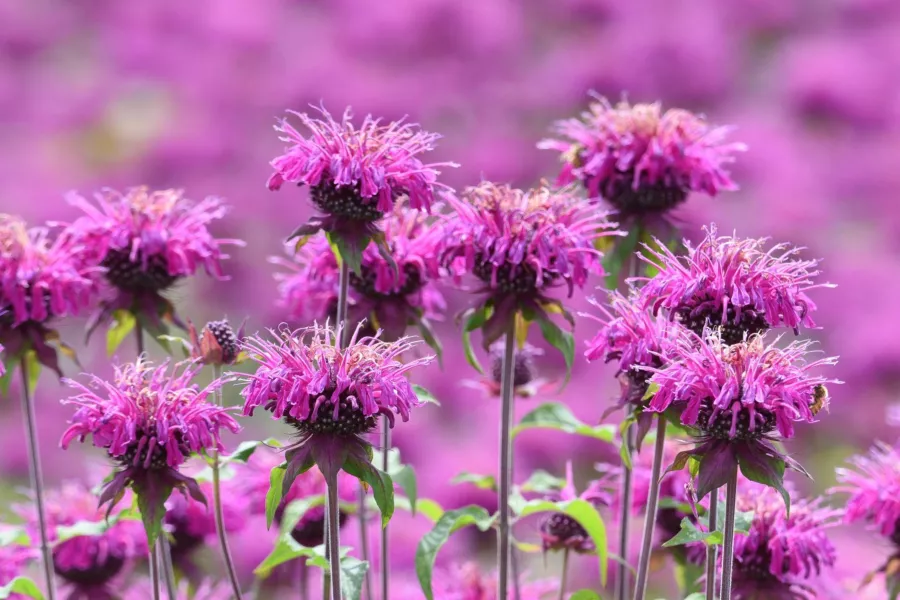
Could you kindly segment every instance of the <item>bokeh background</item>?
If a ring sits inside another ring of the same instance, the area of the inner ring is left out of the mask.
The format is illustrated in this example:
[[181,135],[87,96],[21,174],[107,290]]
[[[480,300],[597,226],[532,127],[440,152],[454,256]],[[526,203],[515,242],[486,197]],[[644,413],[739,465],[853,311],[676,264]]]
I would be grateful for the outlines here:
[[[790,448],[812,471],[816,481],[797,483],[811,494],[832,485],[834,466],[879,438],[892,443],[896,436],[886,417],[900,383],[900,265],[898,193],[900,186],[900,3],[890,0],[294,0],[29,0],[0,3],[0,209],[36,222],[72,217],[64,193],[137,185],[184,188],[190,197],[224,196],[234,209],[215,233],[248,241],[228,265],[229,283],[200,278],[179,288],[174,298],[184,314],[199,322],[225,314],[257,331],[284,319],[268,256],[281,254],[283,237],[309,213],[304,191],[267,192],[268,162],[282,147],[271,127],[284,110],[322,103],[335,114],[352,104],[355,113],[408,118],[444,135],[434,160],[455,160],[462,167],[445,171],[444,182],[459,188],[485,178],[525,186],[556,174],[557,156],[535,149],[553,121],[585,108],[588,90],[637,102],[656,101],[704,113],[712,122],[735,124],[734,137],[750,145],[733,170],[742,190],[713,200],[695,196],[678,216],[686,236],[696,237],[701,225],[715,221],[722,230],[802,244],[808,257],[823,258],[824,277],[838,287],[817,292],[819,331],[812,332],[827,353],[841,355],[830,414],[804,430]],[[494,471],[498,404],[459,383],[472,373],[462,359],[452,315],[467,302],[463,294],[450,293],[452,307],[440,328],[446,351],[444,371],[434,367],[419,377],[443,401],[396,430],[395,441],[419,473],[420,493],[449,507],[471,502],[496,504],[488,492],[448,483],[457,471]],[[49,478],[95,477],[102,458],[56,447],[70,410],[58,405],[64,389],[46,375],[37,391],[44,463]],[[530,433],[517,441],[518,480],[537,467],[561,473],[567,459],[573,459],[582,484],[595,462],[615,456],[608,445],[558,434]],[[586,422],[596,423],[616,392],[612,370],[578,360],[573,381],[560,397]],[[6,502],[28,477],[20,414],[13,400],[0,409],[0,469]],[[877,566],[884,551],[872,538],[835,532],[842,540],[839,570],[849,579]],[[429,524],[401,514],[394,544],[397,573],[410,569],[416,541]],[[491,536],[462,535],[441,554],[446,561],[491,555]],[[84,368],[108,372],[101,338],[78,348]],[[249,422],[244,437],[287,433],[260,415]],[[525,561],[533,577],[555,574],[553,559],[545,569],[539,555]],[[597,578],[594,561],[587,559],[575,570],[586,584]],[[540,367],[551,377],[561,373],[561,362],[549,351]],[[593,332],[591,321],[580,321],[578,347]],[[267,551],[262,540],[256,555],[242,560],[246,570]],[[81,342],[81,322],[67,327],[68,338]],[[534,542],[537,532],[523,527],[519,536]]]

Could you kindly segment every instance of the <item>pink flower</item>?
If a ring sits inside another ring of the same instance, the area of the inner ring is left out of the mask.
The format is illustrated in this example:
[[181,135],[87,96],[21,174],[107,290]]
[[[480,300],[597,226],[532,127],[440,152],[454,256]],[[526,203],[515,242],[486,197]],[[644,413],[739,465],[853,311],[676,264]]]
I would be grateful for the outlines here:
[[838,485],[831,490],[836,493],[849,494],[844,513],[844,521],[848,523],[867,523],[900,548],[900,477],[900,454],[895,448],[878,442],[867,454],[854,457],[850,462],[853,468],[837,468]]
[[[483,573],[475,561],[447,568],[435,570],[433,584],[434,597],[438,600],[496,600],[497,588],[496,575]],[[558,591],[558,582],[542,580],[529,582],[521,582],[519,588],[521,600],[542,600],[549,592]],[[411,582],[404,584],[401,580],[394,590],[398,600],[419,600],[424,596],[418,583]]]
[[741,239],[731,236],[718,236],[716,226],[712,225],[706,231],[706,236],[696,248],[686,241],[687,256],[676,256],[662,244],[657,244],[661,249],[649,249],[653,256],[648,262],[659,270],[658,274],[648,280],[641,290],[640,304],[656,313],[665,308],[671,319],[676,319],[699,335],[707,325],[721,328],[724,341],[730,343],[741,342],[745,336],[786,325],[798,333],[800,326],[815,327],[811,314],[817,307],[807,293],[811,289],[832,286],[813,282],[813,278],[819,274],[817,260],[802,260],[797,257],[801,249],[778,244],[765,251],[766,239]]
[[660,103],[631,105],[624,100],[614,106],[599,96],[579,118],[559,121],[554,129],[562,139],[548,139],[539,143],[539,148],[560,151],[563,165],[558,182],[564,185],[578,180],[584,184],[591,198],[602,197],[614,207],[622,219],[626,219],[664,213],[684,201],[689,192],[696,191],[715,196],[719,191],[737,189],[725,167],[734,160],[734,153],[745,149],[744,144],[724,142],[730,128],[710,126],[703,118],[684,110],[672,109],[662,112]]
[[[522,348],[514,347],[514,361],[513,376],[514,394],[519,398],[527,399],[549,391],[555,387],[556,382],[540,377],[534,358],[543,355],[543,350],[526,342]],[[500,398],[502,390],[502,369],[504,357],[505,343],[502,339],[490,346],[490,368],[487,375],[477,380],[465,380],[461,383],[465,386],[483,391],[489,397]]]
[[[570,549],[579,553],[587,553],[595,550],[594,543],[586,531],[574,518],[562,513],[553,513],[543,519],[540,525],[543,552]],[[554,500],[569,500],[580,499],[585,500],[597,506],[610,504],[611,500],[610,494],[603,489],[603,483],[599,481],[592,482],[580,495],[575,489],[571,462],[566,466],[566,484]]]
[[38,551],[29,546],[14,543],[0,546],[0,586],[6,585],[16,577],[26,575],[28,566],[38,557]]

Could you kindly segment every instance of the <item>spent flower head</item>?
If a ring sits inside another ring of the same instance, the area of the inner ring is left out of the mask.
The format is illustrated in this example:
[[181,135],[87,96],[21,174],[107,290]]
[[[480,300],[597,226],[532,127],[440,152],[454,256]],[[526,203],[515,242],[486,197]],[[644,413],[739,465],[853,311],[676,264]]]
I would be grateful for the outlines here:
[[601,197],[612,206],[623,221],[631,219],[644,220],[664,214],[686,200],[689,192],[702,192],[714,197],[722,190],[733,190],[737,188],[726,168],[736,152],[745,150],[744,144],[725,141],[731,128],[710,126],[703,117],[681,109],[662,110],[660,103],[632,105],[625,101],[612,105],[606,98],[598,97],[580,117],[556,122],[555,132],[562,139],[547,139],[539,143],[539,148],[560,151],[563,165],[559,178],[560,185],[578,181],[585,186],[591,198]]
[[[85,258],[86,248],[63,232],[54,236],[48,227],[29,227],[18,217],[0,214],[0,344],[5,360],[0,362],[10,362],[30,349],[34,350],[39,361],[61,375],[57,360],[56,349],[51,345],[59,336],[47,326],[52,319],[80,314],[90,306],[97,290],[94,278],[96,269]],[[65,345],[57,343],[60,349],[70,351]]]
[[817,260],[802,260],[797,256],[802,249],[779,243],[766,250],[767,238],[743,239],[732,236],[719,236],[715,224],[706,228],[706,237],[695,247],[686,240],[687,256],[678,257],[662,244],[656,244],[659,248],[646,248],[653,256],[647,261],[658,270],[658,274],[648,280],[641,290],[640,303],[656,313],[664,309],[671,319],[677,320],[696,333],[701,334],[706,326],[721,328],[724,341],[730,343],[740,342],[747,336],[780,326],[789,327],[799,334],[799,327],[815,327],[811,314],[817,307],[807,293],[810,289],[833,286],[812,281],[819,273]]
[[240,342],[243,338],[243,324],[236,333],[227,319],[207,322],[199,333],[193,323],[188,320],[188,327],[190,342],[190,354],[193,359],[212,365],[231,365],[238,361],[240,353]]
[[185,198],[181,190],[151,190],[146,187],[134,187],[123,193],[109,189],[96,193],[94,203],[77,194],[70,194],[69,202],[84,213],[69,228],[70,234],[105,271],[105,279],[115,294],[104,302],[92,321],[91,328],[109,319],[114,311],[122,309],[143,317],[148,328],[161,326],[161,320],[171,320],[179,324],[171,303],[161,295],[179,281],[192,275],[201,268],[215,278],[226,279],[221,262],[229,257],[221,249],[227,245],[244,245],[240,240],[215,238],[209,230],[210,224],[226,216],[226,207],[219,198],[209,197],[197,204]]
[[111,382],[90,374],[88,386],[70,379],[65,382],[78,393],[62,402],[78,407],[60,441],[65,450],[74,439],[82,441],[90,434],[93,438],[93,446],[104,448],[119,465],[117,472],[106,484],[100,497],[100,504],[116,505],[128,485],[136,492],[150,542],[156,538],[165,509],[164,504],[175,487],[204,503],[205,498],[196,481],[178,471],[191,454],[224,450],[220,437],[221,430],[239,431],[240,427],[227,409],[220,408],[208,400],[215,390],[225,382],[219,378],[203,388],[192,382],[203,366],[194,362],[179,363],[172,369],[168,361],[156,367],[140,356],[135,362],[117,366]]
[[[584,528],[578,521],[566,514],[557,512],[545,517],[540,524],[540,531],[543,551],[572,550],[578,553],[587,553],[592,552],[596,549],[592,539]],[[559,493],[553,496],[553,501],[562,501],[579,499],[587,501],[596,506],[607,505],[611,504],[611,496],[604,488],[604,483],[600,481],[591,482],[585,490],[580,494],[576,490],[574,483],[572,466],[570,461],[566,467],[566,483]]]

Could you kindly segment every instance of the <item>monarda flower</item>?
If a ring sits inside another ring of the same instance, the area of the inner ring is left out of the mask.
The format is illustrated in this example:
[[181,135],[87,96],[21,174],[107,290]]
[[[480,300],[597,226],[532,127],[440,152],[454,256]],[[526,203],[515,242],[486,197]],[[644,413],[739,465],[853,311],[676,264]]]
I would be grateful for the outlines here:
[[259,367],[255,373],[243,376],[244,415],[251,415],[260,406],[295,428],[299,439],[285,449],[286,462],[282,487],[282,500],[299,474],[317,465],[329,485],[337,485],[338,472],[342,469],[359,478],[373,474],[370,446],[363,437],[375,429],[378,415],[384,415],[392,428],[397,414],[404,421],[408,420],[412,409],[422,405],[406,376],[411,369],[433,362],[433,355],[400,363],[399,357],[419,343],[409,337],[393,342],[382,341],[377,337],[359,337],[359,325],[347,345],[340,345],[343,327],[336,328],[315,326],[294,331],[285,328],[273,333],[274,339],[269,340],[254,336],[245,341],[244,348]]
[[[553,381],[540,377],[534,358],[543,355],[543,350],[526,342],[521,348],[516,345],[514,352],[513,383],[515,396],[519,398],[531,398],[544,392],[550,392],[554,385]],[[502,391],[502,371],[505,348],[505,342],[501,339],[491,345],[489,350],[490,358],[490,369],[484,376],[477,380],[465,380],[461,382],[468,387],[481,390],[489,397],[500,398]]]
[[868,453],[851,459],[851,468],[840,468],[836,469],[838,484],[830,492],[848,495],[843,515],[844,522],[849,524],[862,523],[875,530],[892,544],[893,552],[882,566],[866,576],[864,583],[869,583],[880,573],[884,573],[889,589],[896,589],[900,584],[900,453],[896,448],[878,442]]
[[189,343],[189,351],[192,359],[197,360],[205,364],[217,366],[230,365],[238,361],[240,354],[240,340],[244,338],[243,324],[236,333],[226,319],[207,322],[199,333],[192,322],[188,321]]
[[572,189],[551,189],[545,185],[527,192],[504,185],[486,182],[463,191],[459,197],[448,195],[449,204],[455,213],[446,220],[441,250],[441,261],[458,280],[464,274],[473,274],[481,283],[476,292],[486,297],[484,303],[469,312],[466,329],[474,322],[482,322],[483,342],[486,349],[510,330],[518,312],[528,320],[550,323],[548,311],[562,311],[559,301],[550,299],[548,293],[555,288],[565,286],[570,297],[576,287],[584,288],[590,274],[602,274],[601,253],[594,248],[594,241],[601,237],[619,234],[604,212],[577,196]]
[[432,150],[439,135],[422,131],[415,125],[401,122],[384,123],[367,115],[358,127],[353,124],[350,108],[345,111],[339,123],[323,108],[318,108],[321,118],[291,111],[307,130],[305,135],[297,130],[284,118],[275,129],[282,135],[280,139],[289,145],[284,154],[274,159],[271,164],[275,170],[267,182],[269,190],[278,190],[286,182],[309,187],[311,201],[322,214],[311,219],[292,234],[291,238],[306,236],[323,229],[354,255],[363,251],[371,238],[379,232],[376,222],[392,211],[399,196],[407,195],[411,209],[428,211],[434,202],[435,190],[443,186],[437,182],[438,167],[456,167],[455,163],[424,163],[420,156]]
[[767,239],[742,239],[731,236],[718,236],[716,226],[706,228],[706,237],[695,247],[685,240],[687,256],[677,256],[659,243],[660,248],[646,248],[653,256],[647,261],[660,271],[641,288],[640,304],[656,313],[665,310],[671,319],[677,320],[700,336],[706,326],[722,329],[722,339],[727,343],[739,343],[747,336],[777,327],[788,327],[798,334],[800,326],[815,327],[811,314],[817,307],[807,293],[812,289],[831,285],[814,283],[813,278],[819,274],[817,260],[802,260],[798,258],[800,250],[781,243],[765,249]]
[[[114,591],[114,580],[125,571],[128,564],[136,558],[147,555],[148,549],[146,540],[139,522],[120,518],[119,514],[102,512],[97,505],[98,498],[90,489],[80,483],[68,482],[58,489],[50,490],[45,497],[46,514],[51,534],[53,565],[56,573],[69,587],[66,598],[70,600],[112,600],[117,597]],[[94,534],[81,534],[61,540],[59,536],[60,529],[86,523],[103,524],[108,517],[110,526],[101,528]],[[31,527],[36,530],[33,511],[27,511],[26,516]]]
[[106,484],[100,497],[100,505],[108,504],[113,508],[129,485],[136,495],[151,546],[159,533],[165,510],[164,504],[175,487],[205,504],[205,498],[196,480],[178,471],[191,454],[224,449],[220,439],[220,430],[240,431],[240,427],[228,411],[207,400],[224,381],[218,378],[203,388],[191,382],[203,366],[192,362],[180,363],[170,370],[168,361],[156,368],[141,357],[135,362],[116,367],[113,381],[109,382],[91,374],[89,387],[73,380],[65,380],[78,394],[62,402],[78,407],[60,443],[65,450],[76,437],[81,441],[92,434],[94,446],[105,449],[120,467]]
[[724,190],[733,190],[737,188],[725,167],[734,160],[735,152],[746,150],[744,144],[725,142],[730,127],[712,127],[701,117],[684,110],[672,109],[663,112],[660,103],[631,105],[623,100],[614,106],[604,98],[597,98],[580,118],[560,121],[555,126],[555,132],[563,139],[547,139],[538,144],[539,148],[560,151],[563,167],[557,182],[563,185],[576,181],[583,184],[592,199],[601,197],[613,207],[619,220],[624,223],[634,220],[645,222],[663,215],[686,200],[689,192],[701,192],[713,196]]
[[73,357],[72,350],[59,341],[59,335],[47,326],[55,318],[77,315],[89,307],[96,291],[96,285],[93,280],[94,270],[84,259],[86,249],[63,233],[54,238],[47,227],[28,228],[20,218],[0,214],[0,347],[6,367],[22,359],[29,350],[33,350],[38,361],[62,376],[58,363],[57,348]]
[[[447,306],[435,284],[439,274],[437,252],[442,230],[428,223],[426,214],[411,210],[399,203],[380,224],[389,256],[375,244],[369,244],[362,252],[360,270],[350,274],[349,306],[349,321],[357,322],[367,319],[377,328],[383,329],[383,339],[391,340],[401,338],[408,325],[419,326],[427,343],[433,343],[434,337],[428,320],[440,319]],[[293,259],[271,258],[271,262],[285,267],[289,272],[278,274],[283,305],[289,309],[291,318],[305,324],[335,317],[340,284],[340,271],[337,260],[324,238],[314,238],[293,252]]]
[[806,359],[810,353],[810,342],[794,342],[783,348],[777,347],[778,338],[769,345],[763,336],[753,336],[745,342],[728,345],[717,331],[709,331],[703,340],[691,331],[683,330],[683,334],[674,339],[667,352],[668,363],[659,369],[646,367],[653,373],[649,385],[656,390],[647,409],[656,412],[672,411],[672,418],[680,417],[680,422],[696,431],[698,445],[692,450],[680,453],[673,464],[681,469],[689,456],[700,460],[697,481],[698,498],[723,485],[737,466],[748,479],[776,487],[789,500],[782,483],[783,472],[786,465],[802,472],[802,467],[779,451],[772,441],[793,438],[795,422],[813,422],[825,403],[825,383],[840,383],[814,373],[819,367],[836,364],[837,358]]
[[[596,549],[592,539],[587,532],[574,518],[562,513],[553,513],[543,519],[540,525],[540,531],[543,551],[571,550],[578,553],[590,553]],[[575,489],[571,461],[566,466],[566,484],[553,500],[560,501],[579,499],[585,500],[597,506],[610,505],[611,497],[603,488],[601,481],[594,482],[588,486],[586,490],[579,495]]]
[[109,319],[118,309],[133,312],[148,331],[164,333],[163,323],[168,320],[183,327],[174,312],[174,307],[162,294],[202,267],[212,277],[226,279],[221,262],[228,257],[221,249],[226,245],[244,245],[240,240],[214,238],[209,229],[211,223],[224,217],[227,209],[219,198],[210,197],[198,203],[186,199],[180,190],[150,190],[145,187],[135,187],[123,193],[112,190],[105,190],[95,195],[96,205],[78,194],[71,194],[68,202],[85,213],[70,226],[71,235],[105,270],[105,280],[114,291],[114,296],[104,302],[89,326],[89,331]]
[[621,393],[618,403],[606,410],[602,418],[606,418],[612,412],[629,404],[636,408],[637,438],[638,449],[651,425],[653,414],[644,410],[649,402],[645,398],[652,373],[643,367],[657,368],[663,365],[666,345],[671,337],[681,325],[671,322],[663,316],[654,316],[639,304],[636,291],[627,298],[618,292],[611,292],[608,297],[608,306],[602,305],[594,299],[590,300],[601,312],[600,316],[581,314],[600,323],[602,327],[587,344],[585,355],[588,361],[602,360],[606,363],[615,362],[618,368],[616,375],[621,383]]
[[793,600],[817,597],[811,585],[824,569],[833,568],[836,558],[836,549],[827,537],[827,529],[839,522],[837,511],[823,506],[820,500],[795,499],[788,515],[784,504],[778,494],[769,487],[751,484],[742,486],[742,492],[738,495],[736,509],[743,512],[752,512],[752,520],[748,535],[735,535],[732,592],[734,600]]

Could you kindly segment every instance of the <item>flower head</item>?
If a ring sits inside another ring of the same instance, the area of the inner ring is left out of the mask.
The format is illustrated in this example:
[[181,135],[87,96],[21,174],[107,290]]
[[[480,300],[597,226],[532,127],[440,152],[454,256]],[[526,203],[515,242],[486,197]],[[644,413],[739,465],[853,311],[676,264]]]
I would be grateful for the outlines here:
[[578,180],[586,187],[591,198],[601,197],[613,206],[622,219],[637,218],[665,213],[685,200],[690,192],[702,192],[714,197],[719,191],[737,189],[725,167],[734,160],[734,153],[745,149],[744,144],[725,142],[729,127],[712,127],[701,117],[684,110],[672,109],[663,112],[660,103],[631,105],[624,101],[613,106],[606,98],[598,98],[580,118],[560,121],[555,126],[556,132],[562,139],[547,139],[538,144],[540,148],[560,151],[564,165],[558,181],[562,185]]
[[[521,348],[516,345],[514,352],[513,385],[515,395],[520,398],[530,398],[553,388],[554,382],[539,376],[538,369],[535,363],[535,357],[543,356],[543,350],[530,344],[526,343]],[[484,391],[489,397],[500,397],[502,392],[502,371],[505,348],[505,342],[501,339],[496,342],[489,347],[490,357],[490,368],[487,375],[477,380],[464,380],[463,385]]]
[[448,195],[448,200],[455,213],[447,219],[441,247],[441,261],[458,280],[462,274],[471,273],[481,281],[479,292],[486,294],[495,311],[484,329],[486,347],[499,338],[515,311],[524,308],[542,312],[550,289],[565,284],[571,297],[575,287],[584,288],[590,273],[601,274],[600,253],[593,246],[599,237],[619,234],[604,212],[579,198],[572,189],[552,189],[545,185],[527,192],[507,186],[485,182],[463,191],[459,197]]
[[223,384],[223,380],[215,380],[203,389],[191,382],[203,366],[192,362],[181,363],[171,370],[168,361],[155,368],[142,357],[135,362],[116,367],[113,381],[109,382],[91,374],[89,386],[70,380],[65,380],[78,394],[62,402],[78,406],[60,442],[65,449],[76,437],[82,441],[92,434],[94,446],[106,449],[110,457],[116,460],[121,468],[106,486],[100,498],[100,504],[117,502],[129,484],[142,500],[160,513],[141,512],[145,519],[162,518],[163,504],[174,487],[186,490],[200,502],[206,501],[196,481],[178,472],[190,454],[213,450],[224,451],[220,436],[222,428],[235,432],[241,428],[228,412],[207,400],[215,389]]
[[862,522],[869,525],[900,548],[900,451],[886,444],[878,443],[867,454],[854,457],[851,461],[852,468],[837,468],[838,485],[831,491],[839,493],[849,494],[844,513],[844,520],[848,523]]
[[45,326],[51,319],[79,314],[89,306],[97,289],[93,277],[95,271],[84,258],[85,248],[64,234],[52,237],[49,229],[42,227],[28,228],[20,218],[0,214],[0,340],[6,348],[2,351],[14,357],[20,355],[28,348],[34,348],[40,361],[60,374],[55,350],[48,344],[55,334]]
[[70,226],[71,235],[104,268],[106,281],[116,292],[116,298],[104,303],[102,311],[94,320],[102,320],[118,308],[144,313],[155,322],[161,317],[173,317],[171,305],[160,294],[170,288],[178,281],[193,274],[201,268],[214,277],[226,279],[220,262],[229,257],[221,250],[224,245],[244,245],[238,240],[215,238],[208,229],[211,223],[224,217],[226,209],[220,198],[210,197],[198,203],[186,199],[180,190],[152,191],[145,187],[135,187],[123,193],[107,189],[95,195],[96,204],[77,194],[69,196],[69,202],[85,213]]
[[[649,404],[649,411],[663,412],[671,408],[679,412],[682,423],[698,430],[702,444],[687,454],[709,457],[701,463],[698,490],[699,498],[719,485],[712,484],[726,479],[730,468],[736,465],[740,456],[742,467],[768,468],[774,460],[786,460],[790,466],[798,467],[769,443],[776,433],[785,439],[793,437],[795,422],[813,422],[823,405],[822,396],[825,384],[838,382],[814,373],[819,367],[836,364],[836,357],[807,360],[811,342],[794,342],[781,349],[774,343],[768,344],[763,336],[753,336],[745,342],[730,345],[723,341],[720,331],[708,331],[705,340],[683,329],[681,334],[675,338],[667,354],[669,363],[658,369],[648,368],[653,374],[649,385],[658,387]],[[713,453],[722,460],[712,460]]]
[[826,535],[828,528],[837,524],[837,512],[823,506],[820,500],[794,500],[789,517],[779,494],[769,487],[745,482],[737,501],[737,511],[752,511],[753,517],[748,535],[735,535],[734,546],[734,564],[733,597],[737,600],[790,600],[815,597],[809,585],[824,569],[834,567],[837,551]]
[[[87,487],[78,483],[70,482],[57,489],[51,490],[45,495],[46,517],[53,547],[53,562],[55,573],[73,588],[73,598],[94,594],[102,596],[113,579],[120,574],[132,559],[148,554],[148,546],[140,523],[129,520],[117,520],[117,515],[110,515],[111,525],[95,535],[80,535],[58,542],[58,527],[72,526],[82,522],[102,524],[107,517],[97,506],[97,496]],[[29,526],[36,532],[38,527],[34,510],[30,506],[25,511]]]
[[640,303],[656,313],[665,308],[671,319],[676,319],[699,335],[706,326],[722,328],[725,342],[734,343],[742,341],[746,335],[762,332],[770,328],[786,326],[798,333],[800,326],[815,327],[811,315],[817,306],[806,293],[811,289],[830,286],[812,282],[818,273],[816,260],[800,260],[797,256],[801,249],[779,243],[768,250],[764,249],[767,239],[741,239],[731,236],[718,236],[715,225],[706,228],[706,237],[695,247],[686,241],[687,256],[677,257],[662,244],[660,250],[649,249],[654,256],[649,261],[660,273],[648,280],[641,291]]
[[243,325],[236,333],[227,319],[207,322],[198,335],[195,325],[189,321],[188,325],[192,358],[201,361],[205,364],[220,365],[228,365],[233,364],[238,360],[240,341],[243,337]]
[[[541,521],[540,528],[543,551],[569,549],[579,553],[587,553],[595,550],[594,544],[587,532],[577,520],[563,513],[553,513]],[[555,499],[564,501],[578,499],[585,500],[597,506],[610,504],[612,498],[603,488],[603,484],[598,481],[592,483],[579,495],[575,489],[571,462],[566,467],[566,484]]]
[[[422,324],[424,319],[439,319],[446,310],[446,304],[435,283],[438,276],[437,249],[441,234],[440,228],[428,223],[423,213],[410,210],[399,202],[393,212],[380,223],[388,253],[380,245],[370,243],[361,254],[360,273],[350,273],[350,321],[358,321],[368,318],[384,330],[384,339],[396,339],[402,336],[408,324]],[[340,284],[340,273],[337,260],[324,237],[315,237],[292,252],[292,259],[272,258],[272,262],[287,268],[289,272],[278,274],[282,296],[281,303],[289,309],[291,318],[306,323],[334,316]]]

